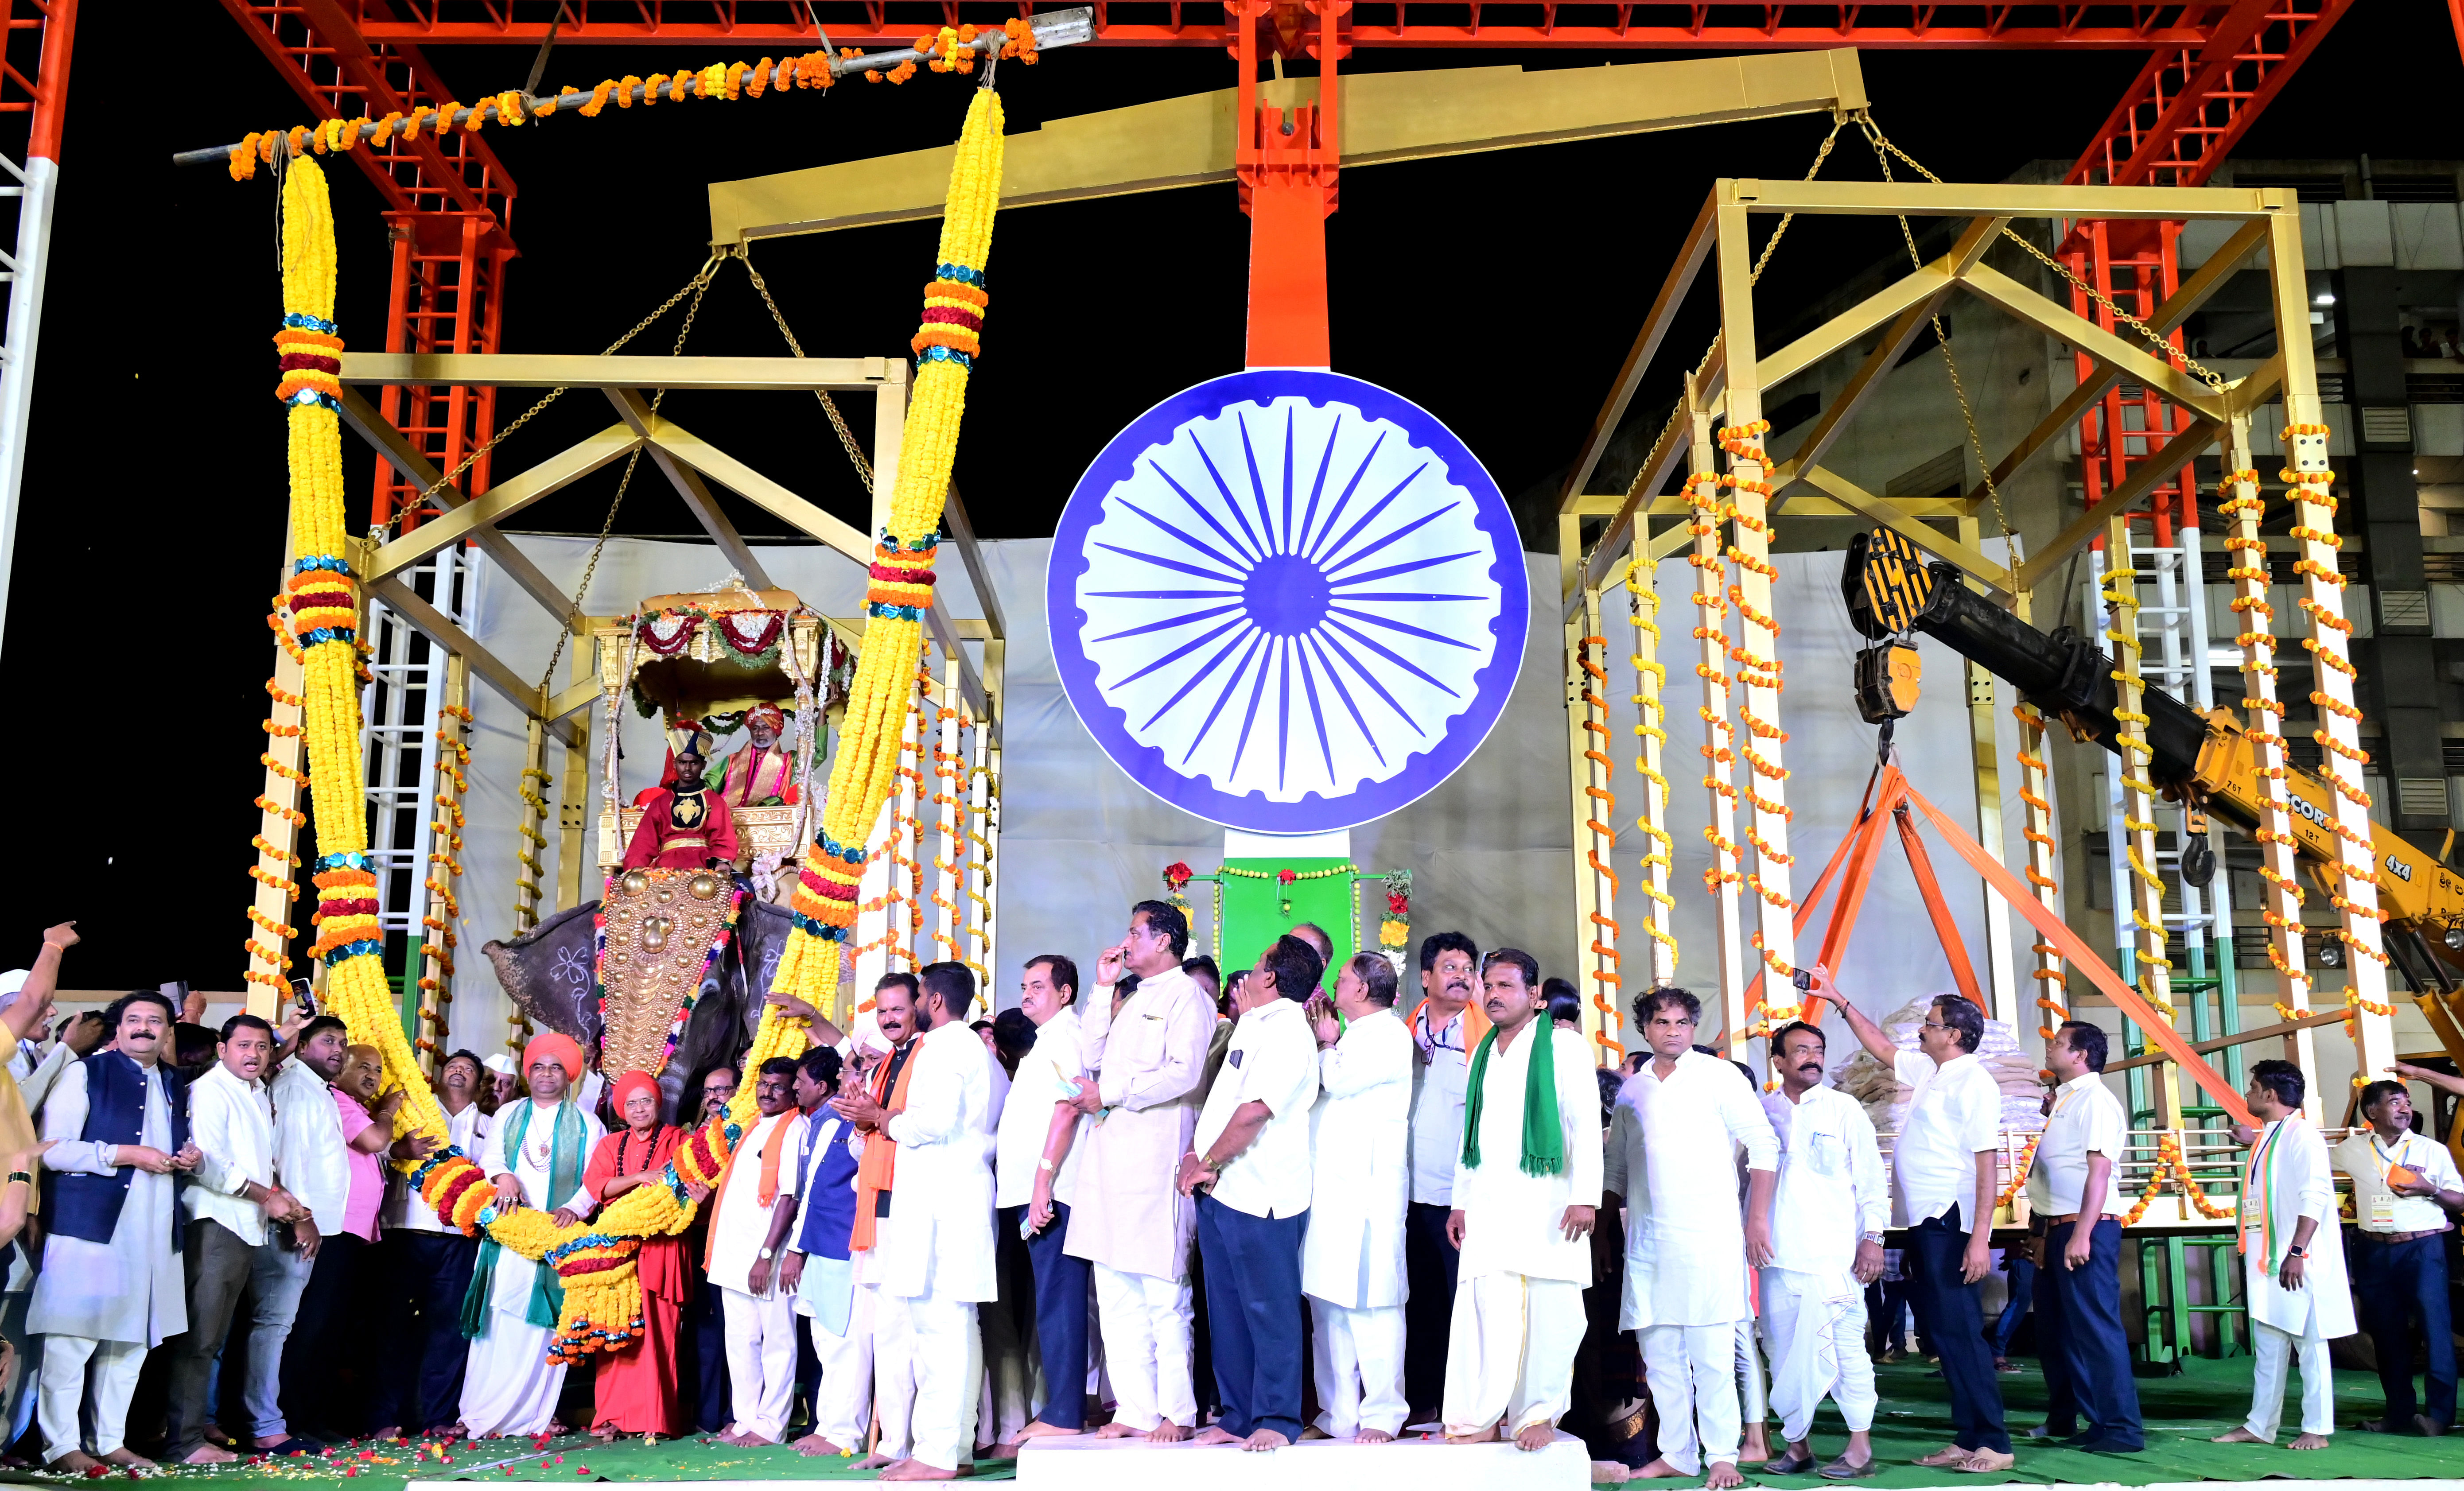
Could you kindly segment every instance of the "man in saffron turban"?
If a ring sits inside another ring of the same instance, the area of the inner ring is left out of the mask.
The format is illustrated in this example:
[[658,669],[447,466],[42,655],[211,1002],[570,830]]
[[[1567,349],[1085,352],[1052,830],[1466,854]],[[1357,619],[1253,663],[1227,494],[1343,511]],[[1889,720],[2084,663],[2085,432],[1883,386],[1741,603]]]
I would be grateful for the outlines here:
[[799,795],[794,777],[795,756],[782,737],[786,716],[776,705],[760,704],[748,712],[743,722],[750,741],[723,758],[712,782],[728,808],[793,804]]

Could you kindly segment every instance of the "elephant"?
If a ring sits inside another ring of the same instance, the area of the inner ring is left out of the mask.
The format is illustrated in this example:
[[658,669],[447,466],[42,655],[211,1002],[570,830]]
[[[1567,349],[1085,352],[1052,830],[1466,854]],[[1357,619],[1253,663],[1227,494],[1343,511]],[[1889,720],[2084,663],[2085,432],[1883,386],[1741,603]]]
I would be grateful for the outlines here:
[[[786,909],[747,896],[732,943],[708,970],[687,1026],[659,1079],[666,1115],[672,1121],[691,1120],[684,1088],[697,1070],[737,1062],[750,1044],[793,923]],[[603,1021],[593,976],[598,901],[592,900],[553,915],[527,933],[508,941],[493,939],[482,946],[507,997],[536,1023],[590,1045],[601,1038]]]

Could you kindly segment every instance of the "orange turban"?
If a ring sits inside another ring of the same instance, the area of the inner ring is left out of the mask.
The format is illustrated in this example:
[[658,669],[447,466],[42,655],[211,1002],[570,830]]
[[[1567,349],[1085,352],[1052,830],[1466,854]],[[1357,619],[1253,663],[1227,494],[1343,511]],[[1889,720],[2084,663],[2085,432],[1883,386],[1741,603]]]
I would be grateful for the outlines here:
[[657,1081],[638,1068],[625,1072],[614,1080],[612,1093],[612,1106],[620,1120],[630,1095],[636,1091],[647,1091],[657,1101],[664,1103],[663,1093]]
[[583,1073],[584,1063],[582,1048],[572,1038],[557,1033],[547,1033],[535,1038],[524,1047],[522,1067],[525,1077],[533,1067],[544,1062],[551,1062],[563,1068],[569,1084],[580,1080]]

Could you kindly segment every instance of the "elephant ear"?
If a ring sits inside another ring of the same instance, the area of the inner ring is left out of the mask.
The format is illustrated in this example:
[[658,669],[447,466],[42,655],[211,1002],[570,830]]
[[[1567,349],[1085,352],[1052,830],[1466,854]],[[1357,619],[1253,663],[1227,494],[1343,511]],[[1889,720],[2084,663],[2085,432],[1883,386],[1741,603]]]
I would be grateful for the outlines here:
[[772,903],[749,901],[739,928],[745,993],[742,1021],[747,1044],[758,1029],[775,972],[792,931],[792,916],[786,908]]
[[539,1027],[561,1033],[586,1044],[599,1041],[603,1027],[595,980],[597,900],[592,900],[553,915],[520,938],[484,943],[481,952],[488,957],[508,998]]

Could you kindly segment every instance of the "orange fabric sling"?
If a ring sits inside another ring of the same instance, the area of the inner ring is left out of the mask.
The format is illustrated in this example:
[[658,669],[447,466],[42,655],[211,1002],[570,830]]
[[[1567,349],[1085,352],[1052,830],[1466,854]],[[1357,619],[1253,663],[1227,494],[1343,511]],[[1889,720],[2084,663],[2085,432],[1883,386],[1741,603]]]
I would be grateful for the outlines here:
[[[762,1146],[759,1156],[761,1167],[757,1193],[757,1204],[765,1211],[774,1203],[778,1193],[778,1175],[783,1146],[782,1139],[790,1125],[782,1113]],[[735,1164],[744,1151],[740,1145],[730,1156],[713,1189],[714,1201],[711,1225],[705,1230],[704,1270],[708,1269],[717,1232],[716,1210],[725,1198],[727,1186]]]
[[[850,1242],[851,1250],[869,1250],[875,1242],[879,1195],[892,1190],[897,1144],[889,1136],[886,1126],[867,1135],[857,1173],[857,1204]],[[903,1111],[919,1053],[914,1053],[900,1065],[895,1086],[885,1096],[880,1087],[887,1075],[890,1063],[885,1062],[873,1079],[873,1097],[891,1116]]]

